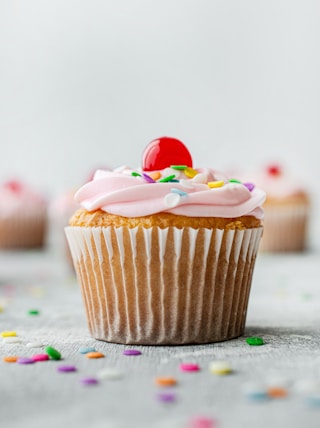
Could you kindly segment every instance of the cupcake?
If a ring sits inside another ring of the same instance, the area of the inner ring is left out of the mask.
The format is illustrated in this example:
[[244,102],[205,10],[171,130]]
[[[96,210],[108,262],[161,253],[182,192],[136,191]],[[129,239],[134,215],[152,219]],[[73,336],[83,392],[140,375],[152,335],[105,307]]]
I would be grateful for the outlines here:
[[307,247],[307,235],[310,207],[310,198],[306,190],[306,186],[300,181],[286,173],[280,165],[269,165],[257,179],[256,183],[266,191],[267,197],[264,206],[265,215],[264,222],[264,232],[260,247],[261,251],[272,252],[298,252],[304,251]]
[[43,196],[21,181],[11,180],[0,184],[0,248],[5,249],[22,249],[40,247],[44,245],[46,236],[47,226],[47,202]]
[[251,183],[242,183],[236,180],[230,182],[226,176],[210,168],[194,168],[190,153],[182,142],[173,138],[163,137],[149,143],[143,155],[142,167],[135,169],[123,167],[113,171],[98,170],[92,180],[76,192],[75,199],[82,206],[72,217],[66,232],[83,298],[90,333],[95,339],[125,344],[168,345],[196,344],[223,341],[240,336],[244,331],[248,301],[255,262],[262,231],[263,204],[266,194]]

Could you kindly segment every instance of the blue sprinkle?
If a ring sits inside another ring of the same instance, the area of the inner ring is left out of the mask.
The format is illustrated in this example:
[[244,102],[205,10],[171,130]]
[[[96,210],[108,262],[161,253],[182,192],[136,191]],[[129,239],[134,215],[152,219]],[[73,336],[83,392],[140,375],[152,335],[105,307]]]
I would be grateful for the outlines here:
[[186,196],[189,194],[179,189],[175,188],[171,188],[171,192],[174,193],[175,193],[181,196]]
[[85,348],[81,348],[79,349],[79,353],[84,354],[86,354],[90,352],[96,352],[96,349],[92,347],[89,347]]
[[316,393],[307,397],[307,401],[310,406],[315,407],[320,407],[320,393]]

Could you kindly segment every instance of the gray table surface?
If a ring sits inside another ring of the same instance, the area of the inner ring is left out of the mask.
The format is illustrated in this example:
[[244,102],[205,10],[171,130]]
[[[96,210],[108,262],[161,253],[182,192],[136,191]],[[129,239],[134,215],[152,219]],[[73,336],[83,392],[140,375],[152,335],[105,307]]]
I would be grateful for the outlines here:
[[[320,273],[319,252],[315,251],[303,254],[272,255],[260,254],[256,265],[244,337],[222,343],[198,346],[158,347],[136,346],[132,347],[95,341],[88,333],[79,289],[74,275],[58,252],[49,247],[46,251],[12,252],[0,252],[0,331],[12,330],[17,332],[21,343],[9,343],[0,337],[0,427],[80,427],[109,428],[146,427],[187,428],[192,426],[190,422],[194,417],[203,416],[214,419],[219,428],[282,427],[320,427],[320,406],[311,405],[310,398],[316,393],[320,400]],[[3,357],[9,355],[29,356],[43,351],[45,345],[51,345],[61,352],[63,360],[24,365],[2,361]],[[288,393],[287,398],[274,398],[258,401],[247,398],[246,391],[251,384],[266,388],[270,386],[284,386]],[[160,388],[153,383],[156,376],[174,376],[179,383],[173,388],[176,400],[171,403],[160,402],[157,398]],[[122,375],[117,379],[102,379],[96,386],[86,387],[81,384],[80,379],[87,376],[98,376],[105,367]],[[233,367],[233,373],[227,376],[215,376],[208,371],[209,362],[219,359],[226,361]],[[79,348],[91,345],[105,354],[105,358],[91,360],[79,353]],[[196,362],[202,370],[195,373],[181,373],[178,365],[183,362]],[[252,335],[264,337],[265,345],[258,347],[249,346],[244,339]],[[73,373],[59,373],[56,368],[62,364],[74,365],[78,370]],[[138,358],[125,356],[121,353],[127,348],[139,349],[142,353]],[[35,342],[44,345],[37,349],[27,346]],[[29,315],[29,309],[39,309],[39,315]]]

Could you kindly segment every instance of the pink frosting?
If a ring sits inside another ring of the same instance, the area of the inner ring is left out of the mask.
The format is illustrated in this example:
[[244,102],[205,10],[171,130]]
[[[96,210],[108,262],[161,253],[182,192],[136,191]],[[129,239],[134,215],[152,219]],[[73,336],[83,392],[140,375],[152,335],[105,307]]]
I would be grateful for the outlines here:
[[0,185],[0,217],[7,217],[12,215],[17,212],[26,212],[30,213],[37,212],[40,210],[46,209],[47,202],[44,198],[31,188],[27,185],[19,181],[14,180],[5,182]]
[[[132,176],[133,169],[123,167],[113,171],[98,170],[91,182],[87,183],[76,192],[75,199],[82,207],[89,211],[100,209],[112,214],[128,217],[144,216],[164,212],[185,216],[200,217],[218,217],[231,218],[248,215],[261,219],[263,215],[262,205],[266,196],[263,190],[256,188],[250,191],[244,184],[229,182],[227,177],[213,169],[196,169],[198,174],[191,178],[187,177],[183,171],[179,171],[169,168],[160,172],[162,178],[174,174],[177,182],[158,182],[150,183],[140,176]],[[223,181],[223,186],[214,188],[210,188],[207,183],[213,181]],[[143,174],[143,171],[136,169],[136,173]],[[153,174],[148,172],[149,176]]]

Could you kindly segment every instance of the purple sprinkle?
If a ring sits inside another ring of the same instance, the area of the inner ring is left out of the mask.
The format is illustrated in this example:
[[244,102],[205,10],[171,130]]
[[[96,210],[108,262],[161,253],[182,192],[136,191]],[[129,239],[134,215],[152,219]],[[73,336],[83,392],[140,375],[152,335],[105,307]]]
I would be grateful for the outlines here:
[[35,360],[31,359],[33,358],[24,357],[20,357],[17,361],[17,363],[22,364],[31,364],[35,363]]
[[255,187],[255,185],[253,183],[247,182],[242,184],[251,192]]
[[146,181],[150,183],[155,183],[156,181],[151,178],[148,174],[144,173],[142,173],[142,176],[145,180]]
[[88,378],[83,378],[80,380],[83,385],[94,385],[98,384],[98,380],[96,378],[90,377],[86,377]]
[[76,371],[76,367],[74,366],[64,365],[66,366],[60,366],[56,369],[60,372],[72,372]]
[[176,395],[172,392],[162,392],[157,395],[157,399],[162,402],[167,402],[165,403],[174,402],[176,399]]
[[141,352],[138,350],[132,349],[128,349],[123,351],[123,355],[132,356],[136,356],[141,355]]

